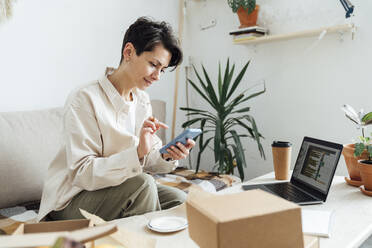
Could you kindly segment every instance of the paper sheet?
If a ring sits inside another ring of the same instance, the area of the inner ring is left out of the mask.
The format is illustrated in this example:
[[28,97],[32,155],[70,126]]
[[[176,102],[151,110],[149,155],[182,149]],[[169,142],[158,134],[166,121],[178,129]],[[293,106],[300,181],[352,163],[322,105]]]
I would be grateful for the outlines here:
[[331,219],[333,212],[331,211],[312,210],[302,209],[301,214],[302,212],[302,223],[303,233],[306,234],[318,236],[323,237],[330,237]]
[[37,217],[37,213],[35,211],[29,210],[23,213],[9,217],[13,220],[21,222],[24,222],[38,218]]

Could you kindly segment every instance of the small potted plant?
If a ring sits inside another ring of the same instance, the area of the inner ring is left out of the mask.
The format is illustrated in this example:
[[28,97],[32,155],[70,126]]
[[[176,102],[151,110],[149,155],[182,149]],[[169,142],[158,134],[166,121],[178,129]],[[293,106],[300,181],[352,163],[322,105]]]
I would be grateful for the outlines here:
[[[354,155],[357,157],[361,156],[363,153],[367,153],[367,159],[364,159],[358,160],[359,168],[362,181],[363,185],[361,188],[361,191],[366,194],[372,196],[372,139],[369,137],[360,136],[362,137],[359,137],[360,140],[361,141],[355,144],[355,148]],[[371,135],[372,137],[372,132]]]
[[239,28],[242,28],[256,25],[257,21],[259,6],[260,5],[256,5],[256,0],[227,0],[228,4],[234,13],[237,13],[240,23],[241,24]]
[[[365,137],[364,130],[366,126],[372,124],[372,112],[365,114],[363,110],[361,110],[357,113],[350,105],[344,104],[341,109],[345,112],[345,116],[357,125],[357,129],[361,129],[362,136],[358,139],[362,141],[355,144],[348,144],[344,145],[343,154],[348,171],[350,178],[345,177],[346,182],[350,185],[354,186],[358,186],[362,185],[362,181],[360,173],[360,168],[358,164],[358,160],[368,160],[368,152],[365,148],[367,143],[363,141],[370,140]],[[363,145],[363,150],[362,147],[361,142]]]

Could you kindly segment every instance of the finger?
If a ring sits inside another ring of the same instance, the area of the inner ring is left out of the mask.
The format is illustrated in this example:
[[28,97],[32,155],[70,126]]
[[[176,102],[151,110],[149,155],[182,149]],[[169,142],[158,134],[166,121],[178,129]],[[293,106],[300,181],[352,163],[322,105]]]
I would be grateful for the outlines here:
[[169,154],[170,154],[173,160],[179,160],[180,158],[180,156],[177,156],[179,155],[170,148],[167,149],[167,150]]
[[145,120],[143,124],[144,129],[145,128],[149,127],[153,129],[153,131],[156,131],[157,129],[155,123],[148,120]]
[[150,133],[153,134],[154,132],[154,130],[152,128],[148,127],[143,127],[142,130],[142,132],[146,133]]
[[167,129],[170,127],[164,123],[163,123],[159,121],[158,120],[157,124],[159,127]]
[[168,150],[167,148],[168,153],[170,154],[172,159],[175,160],[179,160],[183,158],[180,156],[175,152],[173,150],[169,148]]
[[187,156],[189,154],[189,150],[180,142],[178,142],[177,145],[178,149],[185,155]]
[[178,155],[176,156],[181,156],[182,152],[176,147],[175,146],[171,146],[170,149],[176,154]]
[[156,127],[157,131],[159,128],[163,128],[167,129],[169,128],[168,125],[164,124],[166,123],[161,122],[156,118],[152,116],[148,118],[149,121],[154,123]]
[[179,159],[185,158],[186,156],[181,150],[174,146],[172,146],[170,147],[175,154],[179,157]]
[[186,148],[189,149],[190,149],[195,146],[196,143],[195,142],[193,139],[187,139]]
[[169,148],[165,150],[168,152],[169,157],[173,159],[174,160],[178,160],[177,157],[178,157],[176,153],[172,150]]
[[169,128],[165,123],[161,122],[155,118],[154,117],[153,121],[155,124],[157,129],[162,128],[168,129]]
[[172,157],[169,152],[168,153],[164,153],[162,156],[164,160],[165,159],[172,158]]

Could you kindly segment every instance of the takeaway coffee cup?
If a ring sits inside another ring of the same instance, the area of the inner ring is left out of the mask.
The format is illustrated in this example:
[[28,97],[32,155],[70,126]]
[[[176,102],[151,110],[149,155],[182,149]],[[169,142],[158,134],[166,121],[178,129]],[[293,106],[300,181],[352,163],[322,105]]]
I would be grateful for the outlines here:
[[285,180],[289,179],[289,171],[291,159],[291,155],[292,145],[290,142],[282,141],[274,141],[272,144],[273,162],[274,166],[275,178],[277,180]]

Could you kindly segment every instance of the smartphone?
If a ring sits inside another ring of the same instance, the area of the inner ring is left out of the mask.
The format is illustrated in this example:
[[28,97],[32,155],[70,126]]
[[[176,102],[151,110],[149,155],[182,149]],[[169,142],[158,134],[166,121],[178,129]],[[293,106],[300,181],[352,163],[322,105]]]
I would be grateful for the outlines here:
[[200,129],[185,129],[182,133],[160,149],[160,153],[164,154],[169,153],[165,150],[167,149],[171,146],[177,146],[175,145],[179,142],[185,145],[187,143],[187,139],[194,139],[202,133],[202,130]]

